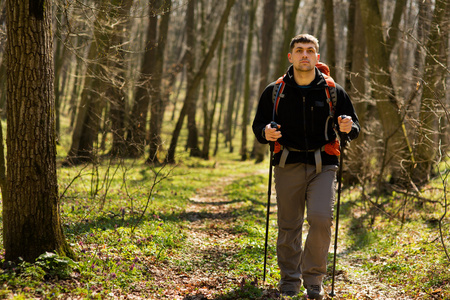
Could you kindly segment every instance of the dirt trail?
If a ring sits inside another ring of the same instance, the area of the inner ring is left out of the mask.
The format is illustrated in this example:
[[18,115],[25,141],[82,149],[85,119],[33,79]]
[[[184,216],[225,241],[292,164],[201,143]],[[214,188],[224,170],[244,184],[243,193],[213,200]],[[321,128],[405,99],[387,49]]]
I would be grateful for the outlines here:
[[[237,280],[229,276],[223,269],[227,266],[222,262],[218,264],[215,262],[223,260],[219,256],[227,252],[233,251],[233,246],[229,241],[235,237],[231,230],[234,219],[229,207],[230,202],[224,195],[224,188],[227,184],[232,182],[233,178],[223,178],[218,183],[200,190],[192,197],[184,215],[190,221],[189,234],[187,238],[187,244],[191,245],[190,257],[183,257],[184,261],[190,262],[187,268],[169,265],[165,262],[154,265],[150,271],[165,291],[161,298],[156,297],[155,299],[213,299],[212,295],[223,289],[237,284]],[[201,268],[195,268],[196,262],[201,262]]]

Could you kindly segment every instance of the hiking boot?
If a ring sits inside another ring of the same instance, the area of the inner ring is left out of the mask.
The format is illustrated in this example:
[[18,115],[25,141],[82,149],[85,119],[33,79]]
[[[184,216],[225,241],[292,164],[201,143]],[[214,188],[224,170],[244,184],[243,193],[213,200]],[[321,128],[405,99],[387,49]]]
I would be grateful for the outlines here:
[[311,299],[322,300],[324,296],[324,290],[322,285],[306,285],[308,299]]

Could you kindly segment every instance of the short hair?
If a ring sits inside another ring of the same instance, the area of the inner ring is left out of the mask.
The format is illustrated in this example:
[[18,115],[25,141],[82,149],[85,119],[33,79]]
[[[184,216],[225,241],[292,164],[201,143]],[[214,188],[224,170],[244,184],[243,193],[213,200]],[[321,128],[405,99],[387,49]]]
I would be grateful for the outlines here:
[[300,34],[292,38],[292,39],[290,43],[290,51],[292,52],[293,49],[296,43],[313,43],[315,47],[318,54],[319,52],[319,42],[317,38],[312,35],[308,34]]

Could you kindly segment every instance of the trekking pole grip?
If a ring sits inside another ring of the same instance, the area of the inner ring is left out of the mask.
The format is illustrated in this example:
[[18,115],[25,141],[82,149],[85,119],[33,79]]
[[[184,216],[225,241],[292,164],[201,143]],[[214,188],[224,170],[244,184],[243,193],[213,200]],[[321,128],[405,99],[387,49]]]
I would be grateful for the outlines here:
[[[342,132],[340,132],[340,134],[341,146],[342,150],[341,148],[342,152],[345,147],[348,141],[348,133]],[[350,116],[345,115],[341,115],[340,117],[341,119],[345,119]]]
[[[271,121],[270,123],[270,127],[273,128],[278,128],[278,124],[274,121]],[[273,152],[274,150],[274,148],[275,142],[271,141],[272,142],[269,142],[270,147],[270,151]]]

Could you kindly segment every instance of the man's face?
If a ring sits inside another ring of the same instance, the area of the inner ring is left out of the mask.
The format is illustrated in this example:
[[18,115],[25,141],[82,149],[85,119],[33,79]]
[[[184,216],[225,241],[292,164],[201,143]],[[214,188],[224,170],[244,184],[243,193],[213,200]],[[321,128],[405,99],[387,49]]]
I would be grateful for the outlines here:
[[314,69],[315,66],[319,60],[320,56],[317,52],[314,43],[296,43],[293,48],[291,53],[288,53],[289,62],[293,64],[295,71],[308,72]]

